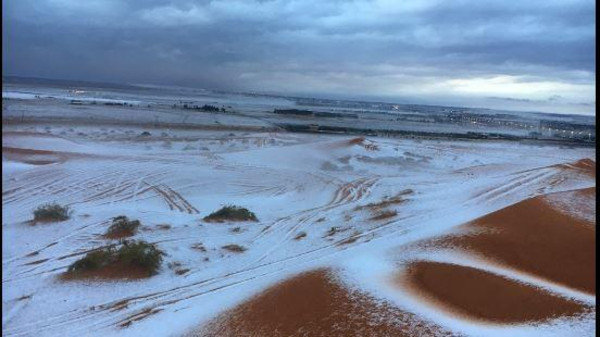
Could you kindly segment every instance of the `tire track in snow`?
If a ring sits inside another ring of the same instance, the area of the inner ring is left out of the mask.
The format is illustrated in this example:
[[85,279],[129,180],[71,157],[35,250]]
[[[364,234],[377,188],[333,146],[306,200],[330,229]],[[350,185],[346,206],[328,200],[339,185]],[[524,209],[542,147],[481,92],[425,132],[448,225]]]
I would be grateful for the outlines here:
[[190,214],[196,214],[200,212],[177,192],[165,184],[154,185],[144,181],[144,183],[154,190],[161,199],[165,201],[171,210],[175,210],[176,209],[181,212],[186,212]]

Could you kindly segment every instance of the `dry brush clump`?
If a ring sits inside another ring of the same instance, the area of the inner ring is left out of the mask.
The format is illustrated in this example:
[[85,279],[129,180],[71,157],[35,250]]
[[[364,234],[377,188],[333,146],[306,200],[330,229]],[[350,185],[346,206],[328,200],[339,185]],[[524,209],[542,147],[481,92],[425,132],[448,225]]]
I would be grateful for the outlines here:
[[368,209],[374,211],[380,210],[392,205],[396,205],[401,204],[408,200],[404,197],[412,194],[415,192],[411,189],[407,189],[400,192],[392,197],[385,197],[382,201],[371,203],[364,205],[356,206],[353,211],[359,211],[364,209]]
[[333,226],[327,231],[324,237],[329,237],[334,235],[345,230],[341,230],[339,227]]
[[70,218],[72,212],[68,206],[62,206],[57,203],[47,203],[36,208],[33,212],[35,222],[53,222],[64,221]]
[[238,221],[252,221],[257,222],[258,220],[255,214],[247,209],[239,206],[228,205],[223,207],[217,211],[216,211],[205,217],[204,216],[204,221],[209,222],[215,222]]
[[301,232],[299,232],[294,238],[294,240],[299,240],[307,236],[307,233],[303,231]]
[[334,226],[327,230],[323,236],[323,238],[330,238],[327,240],[331,240],[334,238],[331,238],[331,237],[340,233],[348,231],[351,227],[346,227],[342,228],[337,226]]
[[244,247],[236,244],[231,244],[223,246],[222,247],[222,248],[232,252],[239,253],[241,253],[247,250],[248,249]]
[[343,245],[350,244],[355,242],[361,237],[362,233],[361,231],[355,230],[353,234],[347,238],[339,242],[338,241],[338,245]]
[[[123,240],[118,249],[113,245],[92,251],[86,254],[86,256],[76,261],[69,266],[66,274],[67,278],[105,277],[128,278],[131,276],[142,277],[148,277],[156,274],[162,262],[162,257],[165,253],[154,245],[143,241],[131,241]],[[127,274],[133,273],[137,275]]]
[[113,239],[127,237],[135,235],[140,225],[140,220],[130,220],[125,216],[121,215],[113,218],[111,225],[103,237]]
[[397,216],[397,211],[393,210],[387,210],[382,212],[370,218],[370,220],[381,220],[391,218]]
[[195,243],[189,248],[203,252],[206,252],[207,250],[202,243]]

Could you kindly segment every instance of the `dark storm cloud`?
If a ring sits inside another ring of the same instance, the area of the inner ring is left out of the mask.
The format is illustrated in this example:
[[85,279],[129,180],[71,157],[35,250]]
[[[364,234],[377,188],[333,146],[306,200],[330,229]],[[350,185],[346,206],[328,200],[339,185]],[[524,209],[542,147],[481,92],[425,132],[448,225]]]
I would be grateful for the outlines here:
[[529,1],[520,3],[503,1],[178,1],[111,1],[24,0],[3,2],[3,70],[5,74],[111,81],[148,82],[236,89],[406,98],[443,99],[450,96],[469,97],[511,97],[517,100],[544,100],[553,95],[560,95],[575,103],[594,101],[592,94],[595,84],[595,10],[593,1]]

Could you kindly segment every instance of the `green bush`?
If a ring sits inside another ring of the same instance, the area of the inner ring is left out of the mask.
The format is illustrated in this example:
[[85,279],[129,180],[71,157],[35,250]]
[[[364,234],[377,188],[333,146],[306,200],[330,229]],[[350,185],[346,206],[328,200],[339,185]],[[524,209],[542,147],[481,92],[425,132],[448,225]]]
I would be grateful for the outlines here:
[[118,216],[113,218],[111,226],[108,229],[105,236],[110,238],[111,237],[116,238],[120,237],[131,236],[135,234],[137,230],[140,225],[140,220],[130,220],[125,216]]
[[134,266],[138,266],[148,270],[150,274],[155,274],[161,264],[163,252],[155,247],[155,246],[144,241],[139,241],[131,243],[125,241],[122,247],[117,251],[117,258],[118,262]]
[[238,221],[258,221],[258,220],[255,214],[247,209],[239,206],[228,205],[223,207],[217,211],[212,213],[204,218],[204,221],[211,222]]
[[62,206],[56,203],[49,203],[38,207],[38,208],[33,211],[34,217],[34,221],[41,221],[45,222],[58,221],[63,221],[69,219],[71,212],[68,206]]
[[147,271],[149,275],[155,274],[159,268],[162,261],[163,252],[155,246],[144,241],[123,241],[118,250],[113,246],[111,246],[87,253],[85,257],[76,261],[68,267],[68,272],[73,273],[96,270],[113,265],[118,265],[136,267],[140,267]]
[[88,270],[92,270],[99,269],[106,266],[110,264],[114,261],[115,251],[114,247],[110,247],[93,251],[86,254],[86,256],[70,265],[67,272],[76,272]]

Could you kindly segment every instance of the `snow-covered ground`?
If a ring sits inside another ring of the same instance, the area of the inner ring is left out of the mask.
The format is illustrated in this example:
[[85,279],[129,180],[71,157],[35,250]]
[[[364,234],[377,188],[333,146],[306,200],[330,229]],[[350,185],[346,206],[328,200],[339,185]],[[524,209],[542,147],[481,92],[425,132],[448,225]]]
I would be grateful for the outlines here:
[[[347,271],[348,281],[371,292],[385,283],[383,277],[393,263],[387,252],[400,245],[441,233],[466,222],[532,196],[595,186],[594,180],[561,170],[553,165],[595,157],[595,149],[572,149],[501,142],[413,141],[370,137],[362,141],[345,136],[237,131],[214,131],[149,129],[151,136],[140,136],[144,128],[132,126],[14,124],[3,127],[2,272],[3,301],[2,314],[4,336],[156,336],[179,335],[276,282],[298,272],[321,266],[337,266]],[[155,243],[167,253],[158,275],[137,281],[62,281],[57,277],[88,250],[111,243],[102,237],[112,217],[122,215],[141,220],[142,228],[135,238]],[[462,334],[520,335],[532,333],[533,326],[482,329],[458,322],[415,304],[406,307],[436,321],[442,326]],[[259,223],[204,223],[201,218],[227,204],[244,206],[257,214]],[[52,200],[70,206],[74,212],[70,220],[58,223],[29,225],[34,208]],[[593,335],[593,320],[569,325],[553,321],[534,331],[551,335]],[[403,201],[387,207],[397,214],[373,220],[378,214],[363,206],[399,196]],[[244,253],[233,253],[220,248],[230,243],[247,247]],[[190,271],[180,276],[166,265],[177,262]],[[44,165],[34,164],[42,157]],[[307,236],[295,239],[302,231]],[[206,251],[196,249],[201,243]],[[389,297],[384,291],[377,296]]]

